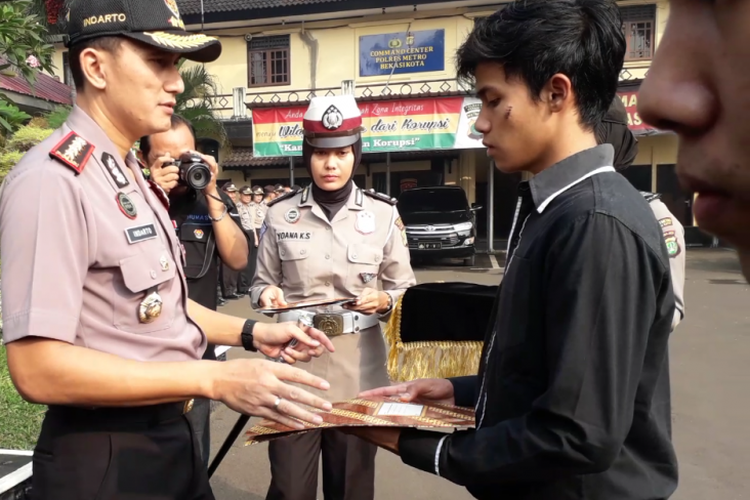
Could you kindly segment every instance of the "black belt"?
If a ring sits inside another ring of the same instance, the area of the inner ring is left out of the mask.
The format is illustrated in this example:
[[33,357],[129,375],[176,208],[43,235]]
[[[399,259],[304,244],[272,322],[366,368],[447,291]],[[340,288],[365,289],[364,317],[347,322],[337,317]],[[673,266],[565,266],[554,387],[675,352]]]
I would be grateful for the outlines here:
[[48,416],[61,419],[77,426],[103,426],[115,425],[119,426],[140,425],[152,425],[176,419],[187,413],[193,408],[194,399],[188,401],[136,407],[107,407],[89,408],[69,406],[49,405]]

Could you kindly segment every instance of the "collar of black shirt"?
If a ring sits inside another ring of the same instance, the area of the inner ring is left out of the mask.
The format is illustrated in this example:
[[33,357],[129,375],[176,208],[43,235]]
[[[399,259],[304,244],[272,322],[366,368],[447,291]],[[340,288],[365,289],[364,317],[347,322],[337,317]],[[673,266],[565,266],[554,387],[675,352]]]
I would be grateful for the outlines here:
[[537,210],[541,214],[554,199],[572,187],[591,176],[607,171],[615,171],[613,167],[614,155],[614,148],[609,144],[603,144],[593,148],[582,151],[563,160],[536,175],[529,182],[532,197]]

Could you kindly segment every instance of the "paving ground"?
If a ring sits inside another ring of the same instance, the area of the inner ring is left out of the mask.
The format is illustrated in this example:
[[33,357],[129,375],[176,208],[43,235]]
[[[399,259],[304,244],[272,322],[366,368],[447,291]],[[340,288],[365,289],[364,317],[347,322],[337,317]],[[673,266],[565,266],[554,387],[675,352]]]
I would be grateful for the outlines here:
[[[750,498],[750,381],[750,289],[743,279],[733,253],[726,250],[691,249],[688,253],[688,267],[686,288],[687,316],[671,340],[671,368],[673,395],[674,440],[680,463],[680,487],[673,498],[677,500],[737,500]],[[244,447],[238,439],[211,481],[218,500],[259,500],[264,498],[270,479],[266,445]],[[463,489],[440,479],[404,466],[397,457],[380,451],[377,458],[376,499],[445,500],[467,500],[471,498]],[[502,272],[495,261],[484,255],[472,270],[448,263],[416,270],[419,282],[444,281],[461,281],[489,284],[500,283]],[[221,405],[214,414],[212,422],[212,453],[216,452],[237,419],[237,415]],[[246,301],[233,301],[221,310],[233,314],[255,317]],[[233,349],[228,356],[245,356],[243,352]]]

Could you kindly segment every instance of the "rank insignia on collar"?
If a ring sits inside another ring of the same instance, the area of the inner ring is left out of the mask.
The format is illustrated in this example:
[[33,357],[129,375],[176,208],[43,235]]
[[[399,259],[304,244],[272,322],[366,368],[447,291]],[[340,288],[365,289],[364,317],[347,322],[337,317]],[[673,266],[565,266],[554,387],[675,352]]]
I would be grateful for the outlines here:
[[96,147],[74,132],[71,131],[64,139],[57,144],[49,154],[51,158],[57,159],[74,170],[78,175],[82,172],[86,163]]
[[118,187],[122,188],[130,184],[127,179],[124,173],[120,168],[115,159],[112,155],[106,152],[103,152],[101,158],[102,162],[110,175]]
[[369,283],[374,279],[378,276],[377,275],[373,273],[360,273],[360,276],[362,280],[365,284]]
[[124,193],[118,191],[116,198],[119,207],[122,213],[131,219],[135,219],[137,215],[137,211],[135,206],[130,198]]

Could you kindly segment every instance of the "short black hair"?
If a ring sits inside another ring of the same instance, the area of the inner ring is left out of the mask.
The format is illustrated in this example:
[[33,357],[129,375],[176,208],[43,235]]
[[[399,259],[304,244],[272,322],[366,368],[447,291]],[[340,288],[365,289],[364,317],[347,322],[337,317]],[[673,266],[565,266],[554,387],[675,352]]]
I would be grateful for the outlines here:
[[571,80],[582,125],[591,130],[602,119],[616,93],[626,50],[626,41],[622,28],[621,14],[614,0],[516,0],[490,16],[477,21],[472,31],[457,52],[457,72],[459,80],[473,84],[477,66],[482,63],[493,62],[500,64],[509,78],[519,78],[528,85],[533,99],[538,99],[543,88],[556,73],[564,74]]
[[[195,144],[196,141],[196,133],[194,127],[190,121],[174,112],[171,117],[171,125],[170,130],[175,130],[180,126],[186,126],[190,132]],[[139,143],[139,147],[144,161],[147,161],[151,151],[150,136],[145,136],[140,138]]]
[[80,56],[85,49],[90,48],[106,51],[112,53],[116,53],[119,49],[123,39],[118,36],[104,36],[87,40],[74,45],[69,49],[68,60],[70,71],[76,90],[80,93],[84,88],[85,79],[80,62]]

